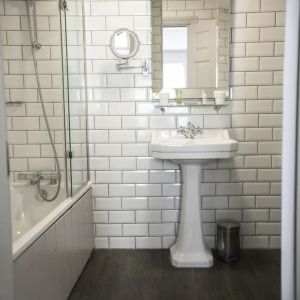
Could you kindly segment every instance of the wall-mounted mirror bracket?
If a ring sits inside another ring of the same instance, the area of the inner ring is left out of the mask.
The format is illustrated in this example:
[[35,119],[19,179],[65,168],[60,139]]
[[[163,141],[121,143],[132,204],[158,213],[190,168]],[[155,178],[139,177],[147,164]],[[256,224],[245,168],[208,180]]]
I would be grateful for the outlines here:
[[129,59],[136,55],[139,49],[140,42],[136,33],[126,28],[120,28],[113,33],[111,37],[110,44],[111,51],[119,58],[119,62],[116,65],[117,72],[126,69],[135,69],[142,68],[142,75],[149,75],[149,60],[143,58],[140,65],[138,65],[135,60],[132,64],[129,63]]
[[117,72],[118,71],[120,71],[124,69],[134,69],[141,68],[142,70],[143,75],[149,75],[149,65],[150,67],[149,60],[147,59],[143,59],[140,66],[136,65],[130,65],[128,59],[121,59],[116,65]]

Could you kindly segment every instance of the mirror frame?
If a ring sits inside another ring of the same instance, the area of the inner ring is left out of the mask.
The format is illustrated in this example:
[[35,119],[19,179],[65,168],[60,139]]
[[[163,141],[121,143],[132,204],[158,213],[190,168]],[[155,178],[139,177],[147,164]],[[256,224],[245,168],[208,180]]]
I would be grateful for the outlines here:
[[[214,99],[213,94],[214,90],[226,90],[226,100],[232,100],[232,89],[230,77],[231,68],[230,65],[230,58],[231,36],[232,25],[231,22],[231,17],[232,7],[231,0],[225,0],[225,2],[228,1],[229,26],[228,31],[228,78],[228,86],[225,88],[218,87],[214,88],[206,87],[180,88],[182,94],[182,98],[189,99],[201,99],[201,94],[203,90],[207,91],[209,96],[207,97],[210,99]],[[173,22],[176,17],[170,16],[163,19],[162,12],[162,4],[163,0],[160,0],[161,6],[159,7],[160,13],[159,15],[153,15],[153,9],[158,9],[154,5],[154,0],[151,0],[151,11],[152,33],[153,34],[154,23],[162,29],[164,25],[169,25],[174,26],[175,23],[184,24],[192,23],[196,17],[192,16],[190,17],[186,17],[182,16],[178,22]],[[162,78],[160,86],[152,86],[152,100],[158,100],[160,91],[165,90],[162,85]],[[173,89],[169,88],[166,90],[172,90],[169,100],[175,100],[175,87]],[[222,6],[219,5],[219,0],[218,0],[217,14],[219,14],[219,11]],[[160,18],[160,22],[157,20],[153,21],[155,17]],[[153,78],[153,71],[152,73],[152,80],[160,80],[157,78]],[[152,56],[153,58],[153,51]]]
[[[116,30],[115,30],[111,36],[110,41],[110,46],[111,50],[114,54],[116,56],[119,58],[124,59],[128,59],[134,56],[135,56],[138,51],[140,46],[140,42],[136,33],[126,28],[120,28]],[[114,39],[115,35],[124,31],[125,31],[132,35],[133,36],[136,43],[134,48],[132,52],[130,54],[126,55],[121,55],[115,50],[114,45]]]

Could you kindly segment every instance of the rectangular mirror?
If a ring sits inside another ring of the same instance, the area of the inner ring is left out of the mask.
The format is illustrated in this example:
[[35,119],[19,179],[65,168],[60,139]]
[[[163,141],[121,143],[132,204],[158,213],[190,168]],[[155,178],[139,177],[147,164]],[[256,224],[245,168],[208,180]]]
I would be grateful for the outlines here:
[[[173,90],[180,89],[183,98],[201,98],[202,92],[205,91],[208,98],[214,98],[214,91],[222,91],[226,92],[226,96],[229,97],[229,52],[230,30],[230,0],[152,0],[152,74],[153,90],[154,96],[162,90],[175,91]],[[170,96],[173,98],[175,93],[170,92]]]

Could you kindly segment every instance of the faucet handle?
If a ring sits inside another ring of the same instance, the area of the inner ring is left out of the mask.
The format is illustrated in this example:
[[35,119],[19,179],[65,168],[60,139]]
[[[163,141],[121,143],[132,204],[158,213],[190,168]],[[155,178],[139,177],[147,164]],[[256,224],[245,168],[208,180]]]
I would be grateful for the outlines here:
[[191,130],[195,129],[195,125],[191,122],[188,122],[186,128],[190,130]]
[[30,180],[30,184],[34,185],[35,184],[39,182],[39,181],[44,179],[45,177],[41,172],[37,171],[38,172],[35,172],[32,176]]
[[41,175],[42,174],[38,171],[36,171],[36,172],[32,174],[32,178],[35,179],[40,177]]
[[190,122],[188,122],[186,126],[181,126],[177,129],[177,133],[178,132],[182,134],[187,138],[189,139],[193,139],[197,134],[202,133],[202,129],[198,125],[197,127],[193,124]]

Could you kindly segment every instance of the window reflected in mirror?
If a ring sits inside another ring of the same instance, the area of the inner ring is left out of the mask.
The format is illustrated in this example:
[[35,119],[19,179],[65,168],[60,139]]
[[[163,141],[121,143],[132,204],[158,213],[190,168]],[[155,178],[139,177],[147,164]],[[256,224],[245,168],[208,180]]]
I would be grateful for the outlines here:
[[163,88],[186,88],[187,86],[187,27],[164,27],[163,30]]

